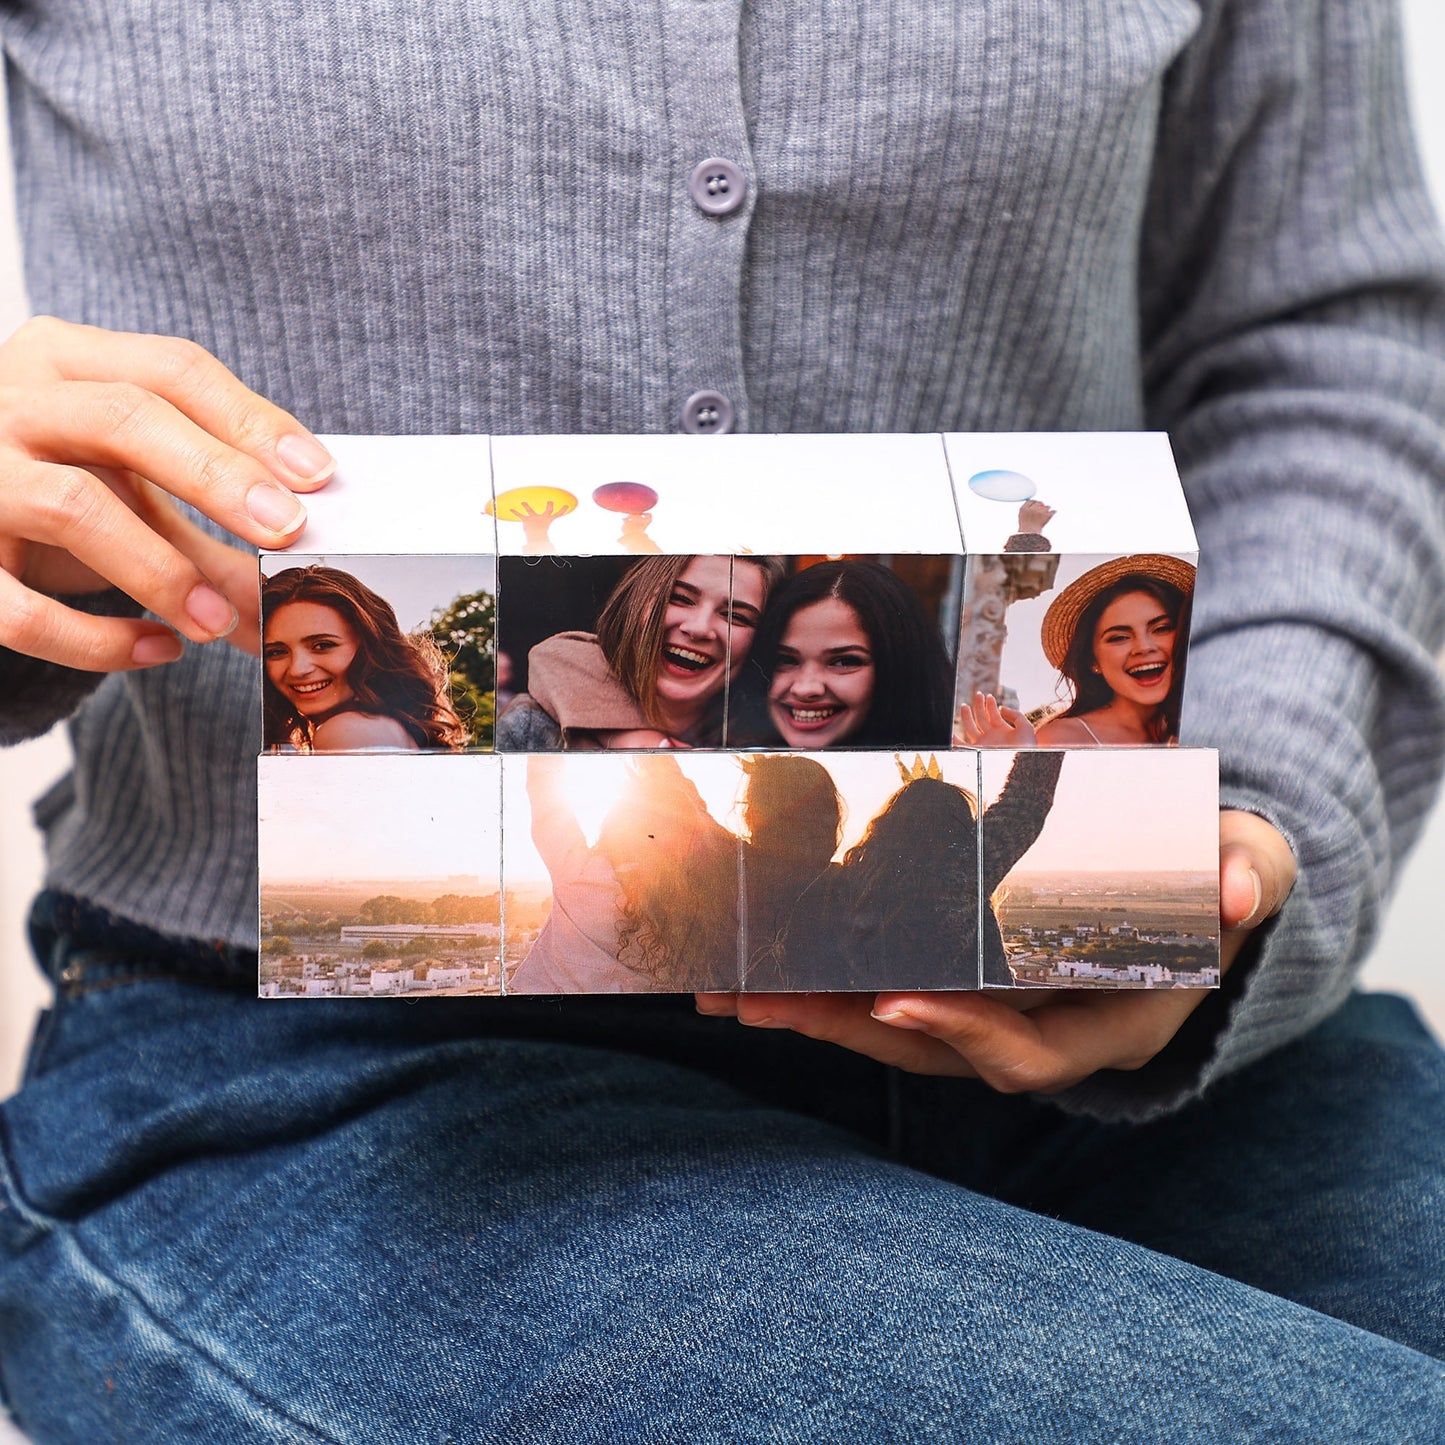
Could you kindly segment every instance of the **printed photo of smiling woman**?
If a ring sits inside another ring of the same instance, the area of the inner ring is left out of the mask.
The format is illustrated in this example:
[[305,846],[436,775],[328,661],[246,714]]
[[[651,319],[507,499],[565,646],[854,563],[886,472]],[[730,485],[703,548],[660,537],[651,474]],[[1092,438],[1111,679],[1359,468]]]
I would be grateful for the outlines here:
[[1178,738],[1195,568],[1190,562],[1165,554],[1138,554],[1111,559],[1076,578],[1051,602],[1040,627],[1039,644],[1069,700],[1035,729],[1023,711],[1002,704],[991,694],[979,693],[959,710],[960,740],[969,746],[1050,747],[1172,745]]
[[727,687],[748,655],[770,593],[783,571],[777,558],[761,556],[658,555],[635,563],[617,584],[598,614],[596,632],[566,631],[550,636],[529,651],[527,692],[516,697],[498,722],[497,747],[504,751],[595,750],[613,748],[712,747],[722,743]]
[[729,729],[732,745],[801,748],[947,746],[954,672],[940,630],[912,588],[884,563],[856,558],[817,563],[795,574],[779,590],[767,610],[737,689],[737,724]]
[[460,750],[466,745],[466,731],[449,697],[447,669],[437,644],[425,633],[403,634],[391,604],[349,572],[320,565],[288,568],[266,579],[262,591],[264,682],[264,738],[267,748],[303,752],[385,750]]
[[1065,588],[1049,607],[1040,635],[1044,653],[1073,693],[1070,707],[1038,729],[1038,742],[1045,746],[1170,744],[1177,741],[1195,567],[1186,561],[1160,553],[1120,557],[1091,570]]

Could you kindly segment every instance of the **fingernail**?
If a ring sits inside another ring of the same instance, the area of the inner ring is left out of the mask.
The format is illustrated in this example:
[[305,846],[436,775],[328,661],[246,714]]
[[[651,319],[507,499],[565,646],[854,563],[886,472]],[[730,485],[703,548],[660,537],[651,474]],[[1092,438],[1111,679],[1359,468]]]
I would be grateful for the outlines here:
[[907,1012],[900,1010],[872,1011],[871,1016],[876,1020],[897,1028],[914,1029],[922,1030],[925,1026],[923,1022]]
[[132,650],[132,661],[138,665],[149,666],[172,662],[180,659],[184,647],[178,637],[170,633],[149,633],[137,639]]
[[186,612],[197,625],[217,637],[223,637],[235,629],[239,621],[238,613],[229,600],[207,583],[198,583],[189,593],[185,601]]
[[335,462],[327,450],[314,438],[307,435],[292,434],[284,437],[277,443],[276,456],[297,481],[308,482],[318,480],[328,475],[334,470]]
[[1258,915],[1263,901],[1263,887],[1261,877],[1255,869],[1251,868],[1249,874],[1253,893],[1251,906],[1247,918],[1252,919]]
[[280,535],[286,535],[300,528],[306,517],[305,509],[292,493],[281,487],[268,483],[260,483],[250,489],[246,500],[247,508],[252,518],[263,526]]

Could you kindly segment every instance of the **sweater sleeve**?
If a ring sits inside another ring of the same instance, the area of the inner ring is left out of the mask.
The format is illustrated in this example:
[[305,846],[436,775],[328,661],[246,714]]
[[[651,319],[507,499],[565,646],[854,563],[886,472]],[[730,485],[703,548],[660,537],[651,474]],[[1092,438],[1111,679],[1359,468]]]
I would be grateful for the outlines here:
[[[107,674],[88,672],[37,659],[0,647],[0,746],[8,746],[46,733],[55,723],[71,715],[103,682]],[[67,596],[58,599],[68,606],[91,615],[141,617],[142,608],[119,590],[112,589],[90,594]]]
[[1437,227],[1415,155],[1406,113],[1397,18],[1391,0],[1214,0],[1166,86],[1141,257],[1141,307],[1151,424],[1171,432],[1199,534],[1201,561],[1182,740],[1220,749],[1223,804],[1263,815],[1290,841],[1300,874],[1288,904],[1159,1058],[1137,1074],[1100,1073],[1064,1098],[1088,1112],[1139,1119],[1179,1105],[1217,1077],[1302,1034],[1341,1003],[1374,937],[1394,869],[1419,830],[1438,783],[1445,719],[1434,655],[1441,642],[1445,543],[1445,289]]
[[499,752],[547,752],[563,750],[564,742],[561,730],[555,719],[549,714],[528,694],[519,694],[505,709],[496,724],[494,749]]

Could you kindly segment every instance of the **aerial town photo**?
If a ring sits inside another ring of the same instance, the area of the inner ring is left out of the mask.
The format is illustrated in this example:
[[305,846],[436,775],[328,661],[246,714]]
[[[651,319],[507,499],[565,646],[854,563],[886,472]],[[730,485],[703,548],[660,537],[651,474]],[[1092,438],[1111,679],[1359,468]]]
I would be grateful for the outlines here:
[[501,915],[498,826],[499,778],[494,759],[458,756],[336,755],[328,757],[267,756],[260,760],[259,790],[262,819],[286,824],[262,829],[259,993],[263,997],[353,997],[496,994],[500,993]]
[[[1210,829],[1212,800],[1217,797],[1217,761],[1210,751],[1172,748],[1120,750],[1080,748],[1067,751],[1041,820],[1031,824],[1032,844],[1013,861],[991,895],[1009,977],[1013,986],[1060,988],[1213,988],[1219,984],[1217,838]],[[985,859],[999,854],[1005,829],[1019,832],[1018,800],[1010,804],[1007,784],[1014,761],[1006,752],[983,754],[984,811],[981,816]]]

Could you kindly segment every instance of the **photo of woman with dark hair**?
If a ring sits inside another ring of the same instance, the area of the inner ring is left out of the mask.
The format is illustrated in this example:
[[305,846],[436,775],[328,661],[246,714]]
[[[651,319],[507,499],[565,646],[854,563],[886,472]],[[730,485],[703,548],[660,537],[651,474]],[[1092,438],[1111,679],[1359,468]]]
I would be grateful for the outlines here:
[[992,696],[980,695],[959,710],[963,742],[977,746],[1120,746],[1176,743],[1178,736],[1190,608],[1196,570],[1189,562],[1163,554],[1141,554],[1114,559],[1090,570],[1065,587],[1046,612],[1041,629],[1042,650],[1071,695],[1069,705],[1035,730],[1018,710],[1001,707]]
[[929,979],[936,988],[975,988],[978,976],[977,889],[972,885],[978,854],[977,802],[974,794],[933,774],[907,781],[891,798],[844,858],[840,889],[847,902],[834,921],[830,946],[805,951],[799,939],[799,962],[806,979],[799,988],[866,990],[890,987],[903,970],[912,979]]
[[542,930],[507,982],[507,993],[538,994],[669,992],[738,987],[738,838],[711,816],[695,784],[684,775],[675,759],[665,754],[628,759],[625,790],[608,812],[594,845],[587,842],[560,758],[539,753],[527,759],[526,786],[533,842],[551,880],[551,909]]
[[797,573],[779,588],[766,612],[735,692],[738,722],[729,732],[733,745],[806,748],[947,746],[954,674],[939,630],[912,589],[889,568],[874,560],[852,559],[819,563]]
[[283,570],[266,579],[262,591],[264,682],[264,737],[267,747],[305,752],[432,749],[454,751],[464,748],[468,734],[448,695],[448,670],[437,645],[427,633],[403,634],[391,604],[349,572],[315,564]]
[[839,843],[843,819],[843,804],[835,780],[818,760],[792,755],[764,755],[741,759],[747,782],[742,804],[744,828],[744,988],[750,990],[786,990],[804,986],[794,978],[789,950],[796,940],[815,938],[827,926],[836,904],[834,881],[839,868],[832,860]]
[[[836,905],[821,929],[790,929],[787,945],[789,987],[800,991],[892,989],[906,973],[911,988],[968,989],[984,985],[1008,985],[1012,982],[991,900],[994,890],[1037,837],[1049,813],[1062,760],[1059,752],[1022,753],[1016,758],[1002,793],[980,819],[976,795],[944,778],[935,762],[895,792],[847,854],[832,887]],[[980,934],[979,899],[985,900]]]
[[515,698],[498,722],[497,749],[522,752],[715,745],[721,741],[726,686],[747,657],[771,590],[781,574],[781,565],[772,557],[684,556],[645,557],[626,572],[599,613],[596,632],[565,631],[548,638],[529,652],[527,691]]

